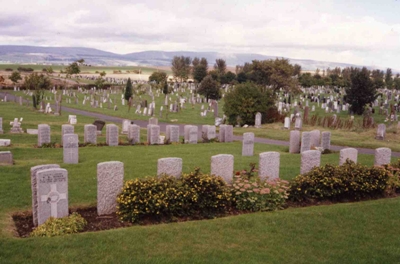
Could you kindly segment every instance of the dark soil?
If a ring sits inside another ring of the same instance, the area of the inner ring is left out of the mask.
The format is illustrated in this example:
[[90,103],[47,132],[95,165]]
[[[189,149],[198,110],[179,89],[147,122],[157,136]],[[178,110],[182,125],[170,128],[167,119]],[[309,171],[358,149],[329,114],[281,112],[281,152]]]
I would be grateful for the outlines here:
[[[70,210],[70,214],[76,212],[80,214],[88,223],[82,232],[91,232],[112,229],[124,227],[132,226],[132,224],[127,222],[121,222],[115,213],[110,215],[98,216],[96,207],[87,207],[85,208],[78,208]],[[32,211],[25,212],[19,213],[13,215],[13,218],[18,236],[21,237],[28,237],[33,230],[34,229]]]

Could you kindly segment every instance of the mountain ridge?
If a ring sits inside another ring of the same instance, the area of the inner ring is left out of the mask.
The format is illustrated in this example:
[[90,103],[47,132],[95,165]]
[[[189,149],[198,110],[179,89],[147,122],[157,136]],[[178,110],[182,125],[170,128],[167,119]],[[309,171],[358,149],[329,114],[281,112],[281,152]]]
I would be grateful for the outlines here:
[[[284,58],[289,59],[290,63],[301,65],[303,70],[309,70],[332,68],[338,67],[342,68],[347,67],[363,67],[355,64],[313,60],[309,59],[295,59],[279,56],[271,56],[254,53],[232,53],[210,52],[182,51],[167,51],[153,50],[136,52],[124,54],[119,54],[98,49],[83,47],[49,47],[21,45],[0,45],[0,63],[24,63],[67,64],[79,59],[84,58],[86,63],[96,65],[103,65],[128,66],[132,65],[153,66],[170,66],[173,56],[205,57],[211,66],[215,61],[215,59],[220,58],[225,59],[228,66],[242,65],[253,60],[263,60],[279,58]],[[370,69],[374,69],[376,67],[366,66]]]

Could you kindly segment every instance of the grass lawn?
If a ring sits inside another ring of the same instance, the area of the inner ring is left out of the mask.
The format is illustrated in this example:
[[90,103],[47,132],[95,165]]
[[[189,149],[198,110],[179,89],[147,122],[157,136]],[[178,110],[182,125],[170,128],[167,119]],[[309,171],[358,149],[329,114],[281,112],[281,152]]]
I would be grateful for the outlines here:
[[[41,164],[58,163],[69,172],[69,199],[70,207],[96,205],[96,166],[99,162],[115,160],[124,162],[125,172],[125,179],[141,178],[156,174],[157,159],[164,157],[183,157],[183,172],[189,172],[197,165],[205,172],[210,172],[210,156],[218,154],[233,154],[235,158],[235,170],[247,168],[250,162],[258,162],[258,154],[265,151],[277,151],[281,153],[280,176],[284,179],[291,179],[299,173],[300,163],[300,155],[287,153],[287,147],[259,144],[255,144],[255,155],[251,157],[241,157],[241,142],[225,143],[215,143],[191,145],[185,144],[154,146],[84,147],[79,149],[79,165],[62,164],[62,149],[38,149],[33,147],[37,140],[37,135],[9,135],[9,122],[15,117],[24,117],[22,128],[37,128],[37,124],[46,123],[51,125],[52,133],[52,141],[60,141],[61,125],[67,122],[67,112],[58,117],[40,114],[27,108],[11,103],[0,103],[0,114],[3,118],[3,129],[5,133],[0,138],[11,138],[13,146],[9,147],[1,147],[0,151],[9,150],[14,154],[15,166],[0,166],[0,263],[183,263],[398,263],[400,259],[400,238],[398,240],[400,211],[400,198],[387,199],[302,208],[291,208],[283,211],[248,214],[209,220],[145,226],[136,226],[120,229],[50,238],[29,238],[23,239],[14,237],[11,216],[14,212],[31,210],[30,167]],[[74,128],[83,143],[83,124],[94,122],[93,118],[78,116],[78,123]],[[338,163],[338,153],[322,155],[322,163]],[[359,163],[373,165],[373,155],[359,155]],[[121,141],[126,140],[124,135],[119,137]],[[105,141],[102,135],[99,142]]]

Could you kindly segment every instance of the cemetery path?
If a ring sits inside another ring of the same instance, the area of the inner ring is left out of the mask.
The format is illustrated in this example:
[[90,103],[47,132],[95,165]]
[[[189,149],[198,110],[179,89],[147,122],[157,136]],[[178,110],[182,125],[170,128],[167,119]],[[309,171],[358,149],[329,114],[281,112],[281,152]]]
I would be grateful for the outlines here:
[[[101,120],[121,124],[124,119],[119,117],[105,115],[105,114],[96,113],[68,107],[62,105],[61,109],[65,112],[68,112],[72,114],[82,115],[95,118]],[[264,138],[259,138],[255,137],[254,142],[266,144],[285,146],[289,146],[289,142],[287,141],[276,140]],[[185,124],[167,123],[159,123],[160,127],[160,131],[166,131],[166,125],[170,124],[179,126],[180,134],[183,135],[184,133],[184,128]],[[375,149],[360,148],[356,148],[359,154],[369,154],[374,155]],[[142,120],[133,120],[135,124],[139,125],[142,128],[147,128],[148,121]],[[331,149],[334,151],[339,151],[344,148],[346,148],[349,146],[339,146],[331,145]],[[242,141],[242,136],[237,136],[233,135],[233,140]],[[392,157],[400,157],[400,152],[392,152]],[[14,95],[8,94],[10,101],[14,101]],[[5,93],[0,92],[0,98],[4,98]],[[200,132],[201,130],[201,125],[197,125]]]

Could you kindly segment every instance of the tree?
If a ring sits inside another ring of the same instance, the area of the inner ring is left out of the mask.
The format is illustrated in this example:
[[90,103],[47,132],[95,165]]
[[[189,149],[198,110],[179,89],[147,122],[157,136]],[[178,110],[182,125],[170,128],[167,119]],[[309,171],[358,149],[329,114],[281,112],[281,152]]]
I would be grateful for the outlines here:
[[214,66],[214,70],[216,70],[218,74],[218,76],[221,76],[225,74],[226,70],[226,61],[222,59],[216,59],[215,62]]
[[130,78],[129,77],[126,85],[124,96],[124,98],[126,101],[130,101],[129,100],[132,96],[133,95],[132,88],[132,83]]
[[346,89],[346,102],[351,104],[350,110],[356,114],[360,115],[363,114],[364,109],[365,105],[373,102],[376,98],[376,89],[373,84],[372,80],[370,78],[370,74],[369,70],[364,66],[361,70],[358,68],[352,68],[351,73],[351,86]]
[[171,67],[173,74],[175,78],[179,78],[182,80],[180,81],[187,80],[189,77],[190,71],[191,59],[190,57],[178,56],[174,56],[174,57],[171,64],[172,64],[172,67]]
[[296,64],[292,67],[294,67],[293,70],[293,76],[300,76],[301,72],[301,66],[298,64]]
[[224,113],[228,118],[228,122],[231,124],[236,124],[238,117],[241,121],[241,125],[246,124],[250,125],[254,125],[255,121],[255,116],[257,112],[262,113],[262,123],[268,122],[268,118],[266,114],[269,109],[274,108],[275,96],[273,95],[271,90],[262,91],[261,87],[253,83],[248,82],[246,83],[236,85],[234,89],[227,93],[224,98],[224,108],[223,106]]
[[103,71],[99,73],[100,77],[105,77],[106,76],[106,72],[104,71]]
[[153,72],[149,77],[149,82],[154,81],[158,84],[165,82],[167,79],[167,74],[164,72]]
[[79,74],[80,72],[80,68],[78,64],[78,62],[74,62],[70,64],[69,65],[65,70],[67,74],[68,75]]
[[166,80],[163,84],[163,94],[166,95],[169,93],[169,86]]
[[207,75],[201,82],[198,89],[198,93],[206,97],[207,101],[209,99],[219,100],[221,96],[220,94],[220,90],[217,82],[209,75]]
[[14,85],[20,80],[22,80],[22,78],[19,72],[18,71],[14,71],[14,73],[13,71],[9,78],[14,84]]
[[314,85],[313,75],[312,77],[311,73],[307,72],[308,73],[304,73],[299,76],[299,81],[301,85],[301,86],[306,87],[310,87]]
[[371,73],[372,80],[373,86],[377,89],[382,88],[384,85],[384,72],[378,69],[377,70],[373,70]]
[[200,59],[197,57],[195,57],[192,61],[192,63],[193,69],[200,64]]
[[100,89],[102,89],[103,88],[105,84],[105,80],[103,79],[101,75],[97,77],[95,81],[94,85]]
[[200,83],[207,75],[207,69],[204,65],[200,64],[198,64],[198,65],[194,67],[193,72],[193,78],[196,82]]
[[34,108],[38,108],[37,107],[43,99],[44,94],[46,90],[50,88],[51,84],[50,80],[45,75],[36,73],[33,73],[25,77],[24,83],[24,87],[27,89],[35,91],[34,95],[33,96],[33,104]]
[[385,79],[385,83],[387,88],[391,89],[393,85],[393,75],[392,70],[393,69],[389,68],[386,70]]
[[225,75],[225,77],[224,78],[226,83],[232,83],[236,78],[236,74],[235,74],[230,71],[228,71]]

